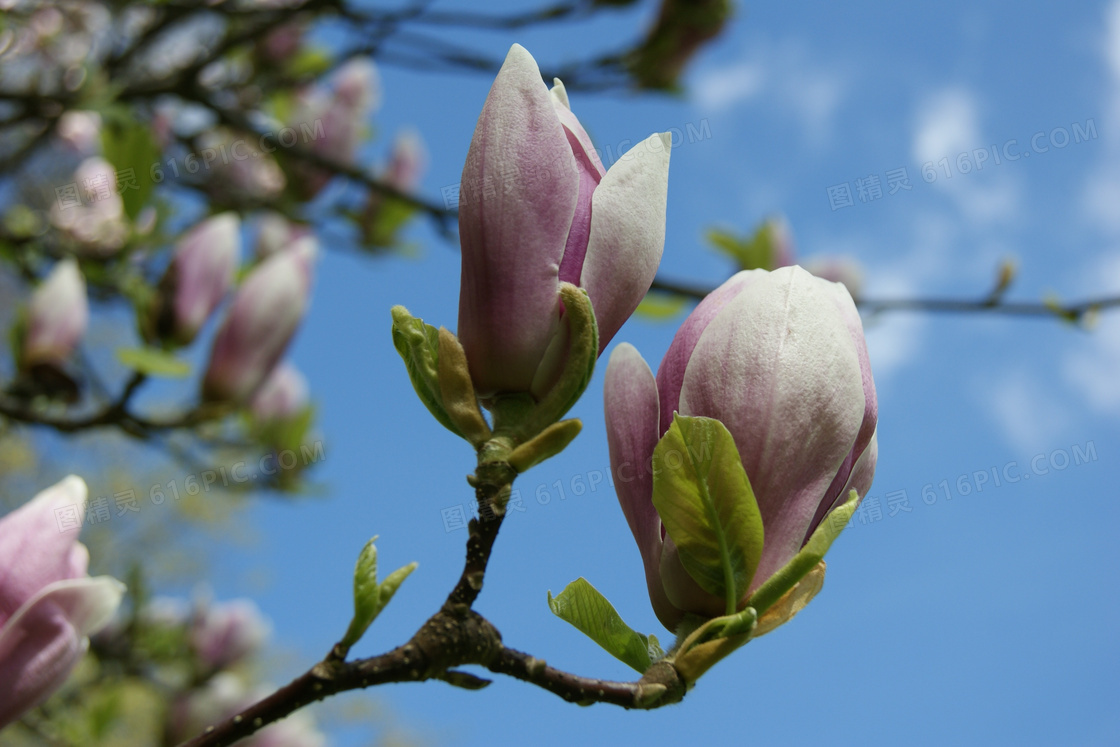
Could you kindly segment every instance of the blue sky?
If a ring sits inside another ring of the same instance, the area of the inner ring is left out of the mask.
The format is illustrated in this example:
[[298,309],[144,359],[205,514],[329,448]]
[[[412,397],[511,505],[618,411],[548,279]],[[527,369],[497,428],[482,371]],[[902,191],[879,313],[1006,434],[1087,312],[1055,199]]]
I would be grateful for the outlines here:
[[[455,745],[747,741],[769,744],[1112,744],[1120,734],[1114,703],[1120,684],[1120,611],[1112,530],[1118,523],[1116,451],[1120,442],[1120,314],[1104,315],[1090,333],[1054,321],[897,314],[865,320],[880,404],[878,472],[864,511],[831,551],[824,591],[793,623],[747,646],[706,675],[682,704],[652,713],[628,713],[609,706],[577,708],[527,684],[499,679],[487,691],[472,694],[438,683],[386,687],[346,698],[376,708],[426,743]],[[692,66],[683,98],[571,94],[572,107],[601,148],[674,128],[708,134],[672,151],[664,274],[716,285],[732,271],[728,262],[702,246],[702,231],[719,223],[745,233],[770,213],[787,215],[801,256],[846,254],[864,265],[866,296],[981,296],[992,286],[999,261],[1014,256],[1021,270],[1009,296],[1033,301],[1053,292],[1066,300],[1120,289],[1120,2],[1024,9],[1020,4],[945,2],[929,8],[867,3],[750,4]],[[418,223],[419,259],[363,258],[327,247],[320,262],[313,307],[290,353],[316,393],[326,454],[315,474],[326,494],[293,504],[261,501],[242,519],[262,537],[249,548],[222,551],[218,596],[254,593],[292,657],[272,673],[278,683],[312,665],[342,633],[349,618],[351,568],[364,541],[377,533],[383,568],[419,561],[419,567],[354,653],[367,656],[400,644],[438,607],[460,571],[466,530],[446,528],[443,511],[472,501],[464,476],[473,468],[471,450],[435,423],[416,400],[389,336],[389,307],[400,302],[433,324],[455,327],[459,270],[457,250]],[[545,595],[584,575],[605,594],[633,628],[670,640],[649,607],[639,557],[613,493],[605,484],[574,494],[608,469],[600,369],[576,411],[586,428],[570,449],[519,479],[525,506],[502,530],[478,608],[502,630],[506,643],[580,674],[629,679],[630,671],[549,612]],[[385,103],[376,124],[383,135],[414,125],[427,141],[432,163],[423,188],[433,198],[456,183],[490,80],[479,76],[432,76],[383,69]],[[633,34],[631,15],[519,35],[473,34],[496,57],[518,40],[546,67],[569,59],[574,39],[591,51]],[[655,368],[677,325],[632,319],[614,339],[632,342]],[[884,196],[861,203],[856,180],[880,177]],[[833,209],[828,189],[848,182],[854,205]],[[905,168],[912,188],[887,194],[887,172]],[[369,728],[336,731],[337,744],[368,744]],[[384,139],[366,155],[383,157]]]

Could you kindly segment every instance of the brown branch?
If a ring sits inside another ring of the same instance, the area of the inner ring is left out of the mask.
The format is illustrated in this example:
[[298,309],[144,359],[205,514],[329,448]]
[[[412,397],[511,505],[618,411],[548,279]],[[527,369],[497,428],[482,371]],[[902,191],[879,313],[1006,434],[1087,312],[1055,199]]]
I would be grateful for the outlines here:
[[346,662],[347,649],[339,642],[321,662],[276,692],[186,742],[181,747],[225,747],[311,703],[340,692],[399,682],[417,682],[436,679],[467,689],[482,689],[489,681],[455,668],[474,664],[541,687],[568,701],[583,704],[602,702],[626,708],[650,709],[681,701],[687,688],[672,665],[662,661],[653,665],[637,682],[619,682],[583,677],[550,667],[543,660],[505,646],[497,628],[471,608],[481,591],[488,562],[505,514],[505,508],[516,473],[506,460],[514,445],[499,435],[481,447],[477,472],[469,478],[479,503],[479,517],[471,521],[464,568],[457,583],[438,612],[431,616],[407,643],[379,656]]
[[138,415],[129,410],[130,401],[138,389],[146,380],[146,376],[140,373],[134,373],[117,398],[95,412],[80,416],[62,416],[49,414],[35,409],[25,401],[0,392],[0,415],[10,420],[49,427],[63,433],[72,433],[104,427],[117,427],[129,435],[145,441],[156,433],[190,427],[222,417],[228,409],[218,404],[205,404],[188,411],[162,419]]
[[[1056,317],[1072,322],[1080,322],[1093,313],[1112,310],[1120,307],[1120,296],[1091,298],[1071,303],[1062,303],[1057,301],[1029,302],[1011,302],[1003,300],[1002,296],[989,296],[979,299],[914,298],[879,299],[856,298],[856,306],[872,314],[884,312],[906,311],[957,313],[970,313],[977,312],[1017,316]],[[695,300],[702,300],[715,289],[709,286],[659,277],[651,285],[651,290],[681,296]]]

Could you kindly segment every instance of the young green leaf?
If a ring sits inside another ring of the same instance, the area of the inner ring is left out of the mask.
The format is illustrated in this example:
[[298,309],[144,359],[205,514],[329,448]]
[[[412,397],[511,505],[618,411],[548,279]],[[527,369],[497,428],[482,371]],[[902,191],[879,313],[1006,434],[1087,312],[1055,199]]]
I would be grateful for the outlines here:
[[344,647],[348,648],[356,643],[364,634],[381,609],[381,591],[377,578],[377,552],[375,544],[377,536],[373,536],[364,546],[356,563],[353,580],[354,615],[341,642]]
[[102,149],[105,158],[115,169],[118,182],[116,189],[121,198],[125,214],[132,220],[136,219],[140,211],[147,203],[153,187],[149,172],[153,165],[159,163],[160,151],[148,126],[141,122],[108,116],[101,131]]
[[653,502],[687,572],[705,591],[725,599],[728,615],[735,612],[755,573],[763,548],[763,523],[757,503],[732,436],[721,422],[710,418],[675,415],[671,427],[654,449]]
[[553,424],[527,442],[520,445],[510,454],[508,461],[511,467],[519,473],[523,473],[537,464],[559,453],[570,444],[582,429],[582,423],[577,419],[568,419]]
[[656,321],[668,321],[680,315],[685,309],[688,303],[688,299],[681,295],[651,291],[642,299],[634,313]]
[[354,599],[354,615],[340,644],[346,649],[357,643],[372,623],[393,597],[401,584],[417,566],[415,562],[394,571],[380,584],[377,577],[377,552],[375,544],[378,536],[374,536],[363,548],[356,563],[353,581]]
[[567,585],[563,591],[555,597],[548,593],[548,603],[552,612],[571,624],[597,643],[609,653],[641,673],[645,672],[652,662],[665,656],[655,636],[646,636],[636,632],[626,625],[610,602],[588,582],[581,577]]
[[380,608],[384,609],[395,594],[398,588],[409,575],[418,567],[418,563],[413,562],[396,570],[390,574],[380,586]]
[[453,422],[443,406],[438,371],[439,355],[439,333],[436,328],[411,315],[404,306],[392,307],[392,334],[394,345],[403,359],[412,384],[420,400],[437,420],[456,435],[463,436]]
[[152,348],[122,348],[117,350],[118,360],[124,365],[140,373],[151,376],[174,378],[181,378],[190,374],[190,364],[176,357],[172,353]]

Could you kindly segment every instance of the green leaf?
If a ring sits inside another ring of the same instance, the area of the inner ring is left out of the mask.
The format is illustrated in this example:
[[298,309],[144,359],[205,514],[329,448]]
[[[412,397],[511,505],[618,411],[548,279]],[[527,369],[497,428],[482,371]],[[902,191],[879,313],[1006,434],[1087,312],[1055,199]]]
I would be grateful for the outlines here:
[[394,345],[404,361],[413,387],[421,401],[438,421],[456,435],[464,437],[453,423],[443,405],[438,374],[439,333],[436,328],[411,315],[405,307],[399,305],[392,308],[392,334]]
[[291,75],[297,77],[308,77],[317,76],[329,70],[333,62],[331,55],[324,49],[309,46],[303,48],[287,61],[287,72]]
[[819,564],[836,538],[847,525],[861,500],[856,491],[851,490],[847,501],[826,515],[806,544],[793,559],[761,585],[752,595],[748,603],[757,610],[760,617],[787,592]]
[[560,377],[534,410],[528,420],[520,425],[521,431],[531,437],[559,420],[580,398],[590,382],[598,355],[598,328],[591,301],[586,291],[563,281],[560,285],[560,293],[569,329],[569,348]]
[[375,542],[378,537],[374,536],[364,546],[356,563],[353,580],[354,615],[342,643],[347,647],[351,646],[360,639],[381,609],[380,588],[377,577],[377,553]]
[[577,419],[569,419],[554,423],[529,441],[515,448],[507,460],[511,467],[519,473],[523,473],[532,467],[549,458],[558,454],[569,445],[582,429],[582,423]]
[[655,636],[646,636],[638,633],[625,624],[611,603],[586,580],[581,577],[566,586],[564,590],[554,598],[549,591],[548,603],[552,612],[572,625],[596,642],[609,653],[640,673],[644,673],[655,660],[662,658],[664,654]]
[[707,231],[706,238],[716,249],[732,258],[738,265],[740,270],[764,269],[772,271],[775,260],[775,249],[773,239],[773,230],[770,222],[766,221],[749,237],[739,237],[724,229],[714,228]]
[[675,415],[669,430],[654,449],[653,502],[669,535],[677,547],[682,564],[691,577],[708,593],[724,598],[728,614],[734,614],[755,573],[763,549],[763,525],[758,505],[732,436],[721,422],[710,418]]
[[642,300],[634,312],[639,315],[652,320],[661,321],[671,320],[681,314],[689,303],[689,299],[680,295],[663,293],[651,290]]
[[139,121],[109,116],[101,131],[102,147],[105,159],[112,164],[117,176],[116,188],[122,200],[125,213],[131,220],[135,220],[141,210],[147,203],[153,188],[153,183],[150,174],[153,165],[159,163],[160,151],[148,127]]
[[176,357],[172,353],[152,348],[122,348],[117,350],[118,360],[124,365],[140,373],[151,376],[174,378],[181,378],[190,374],[190,364]]
[[398,243],[397,233],[417,212],[415,207],[409,202],[388,196],[378,195],[377,207],[371,213],[361,215],[356,222],[362,231],[364,245],[372,249],[381,249],[394,246]]
[[393,597],[399,587],[417,566],[415,562],[394,571],[382,583],[378,583],[377,574],[377,553],[375,542],[378,537],[374,536],[363,548],[356,563],[353,580],[354,600],[354,615],[340,644],[347,649],[358,642],[372,623]]

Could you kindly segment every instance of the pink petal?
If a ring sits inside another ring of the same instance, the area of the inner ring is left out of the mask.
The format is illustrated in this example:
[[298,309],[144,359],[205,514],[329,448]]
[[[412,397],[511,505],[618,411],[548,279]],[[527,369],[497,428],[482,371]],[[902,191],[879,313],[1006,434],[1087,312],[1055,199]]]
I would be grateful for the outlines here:
[[599,329],[600,353],[636,308],[649,289],[660,261],[664,244],[669,160],[671,139],[668,133],[654,134],[627,152],[605,175],[593,195],[589,243],[583,266],[580,285],[589,293]]
[[37,363],[64,363],[84,334],[88,324],[89,314],[85,280],[76,261],[69,257],[57,263],[44,281],[33,293],[28,308],[28,328],[23,344],[23,357],[25,365]]
[[[842,468],[826,493],[803,539],[803,544],[807,542],[827,514],[847,501],[850,491],[855,489],[861,501],[866,497],[873,481],[877,460],[877,436],[872,433],[872,438],[863,451],[854,457],[854,464],[852,455],[846,459]],[[837,487],[837,482],[843,474],[847,479],[842,486]]]
[[568,141],[533,57],[523,48],[513,45],[491,89],[474,134],[463,172],[460,213],[462,272],[458,333],[466,352],[476,388],[483,393],[528,390],[543,354],[557,328],[559,317],[559,269],[579,194],[580,175]]
[[[828,282],[827,287],[837,308],[846,324],[860,361],[865,405],[863,421],[852,450],[839,469],[815,514],[809,533],[816,527],[827,512],[844,501],[850,488],[844,487],[849,482],[856,461],[865,453],[877,427],[877,397],[860,316],[852,298],[845,286],[838,282]],[[866,487],[858,493],[862,498],[872,482],[868,478]],[[874,472],[874,461],[871,462],[871,477]]]
[[604,398],[607,434],[612,472],[620,504],[642,556],[650,598],[656,615],[667,628],[674,630],[682,613],[668,601],[660,577],[662,534],[661,522],[652,501],[653,479],[651,461],[657,441],[658,401],[656,385],[651,371],[639,352],[629,343],[621,343],[610,355],[604,382]]
[[678,330],[658,370],[657,385],[660,397],[660,434],[664,436],[671,424],[673,414],[679,410],[680,391],[684,380],[686,367],[700,337],[710,323],[726,305],[749,285],[762,277],[764,273],[759,270],[738,272],[701,301]]
[[563,83],[558,79],[554,79],[554,86],[550,91],[557,116],[563,125],[580,173],[579,197],[573,222],[569,232],[560,269],[560,280],[579,285],[590,233],[592,208],[592,195],[606,172],[588,134],[571,110]]
[[678,551],[671,537],[666,533],[660,559],[660,575],[665,594],[669,602],[678,610],[706,617],[716,617],[726,614],[726,609],[724,600],[703,590],[686,570],[681,562]]
[[62,685],[88,646],[87,636],[108,624],[119,603],[125,587],[109,576],[58,581],[41,590],[0,628],[0,728],[21,716],[25,711],[41,702]]
[[88,488],[80,477],[72,475],[36,495],[31,501],[0,519],[0,626],[44,587],[54,582],[84,576],[89,557],[77,540],[84,514]]
[[208,219],[194,228],[180,241],[175,260],[176,285],[174,302],[176,326],[180,342],[190,342],[225,296],[233,282],[240,254],[239,217],[235,212],[227,212]]
[[294,334],[308,306],[312,273],[312,264],[316,251],[314,238],[306,237],[296,241],[286,250],[270,256],[254,269],[238,290],[228,314],[216,335],[203,385],[204,392],[210,398],[243,402],[252,395],[276,365]]

